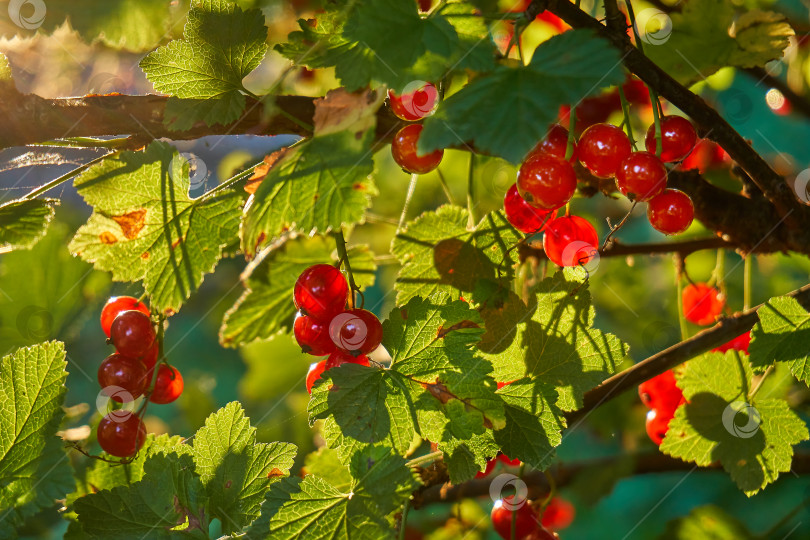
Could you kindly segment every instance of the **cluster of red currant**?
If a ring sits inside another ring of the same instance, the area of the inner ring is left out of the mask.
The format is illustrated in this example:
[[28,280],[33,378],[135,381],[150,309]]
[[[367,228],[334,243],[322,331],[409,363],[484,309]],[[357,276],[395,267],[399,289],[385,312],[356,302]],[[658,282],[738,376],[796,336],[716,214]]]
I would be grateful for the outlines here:
[[318,264],[310,267],[300,274],[294,286],[294,304],[299,311],[294,322],[294,335],[303,352],[316,356],[327,356],[327,358],[311,365],[306,381],[307,390],[311,393],[312,387],[324,371],[348,362],[369,366],[368,355],[380,345],[382,338],[382,325],[374,314],[364,309],[346,306],[350,291],[349,284],[339,269],[327,264]]
[[[691,283],[682,290],[682,302],[685,318],[691,322],[700,325],[708,325],[713,323],[725,308],[725,300],[721,292],[705,283]],[[736,350],[747,355],[751,337],[749,332],[745,332],[721,346],[712,350],[716,352],[725,352],[729,350]]]
[[560,539],[556,531],[567,528],[573,522],[575,514],[575,507],[568,501],[559,497],[552,497],[548,502],[542,512],[542,517],[531,501],[526,501],[521,505],[511,503],[515,496],[508,496],[495,502],[491,515],[494,530],[505,540],[512,539],[512,525],[514,516],[515,531],[514,538],[525,540],[551,540]]
[[669,370],[639,385],[639,395],[642,401],[649,409],[646,419],[646,430],[649,437],[656,445],[660,445],[668,429],[669,424],[674,416],[676,409],[685,401],[682,391],[677,387],[674,373]]
[[[414,174],[425,174],[437,168],[443,157],[443,150],[437,150],[423,155],[417,154],[417,143],[422,130],[422,124],[410,124],[400,129],[394,136],[391,146],[392,156],[395,162],[407,172]],[[429,83],[423,83],[412,89],[406,88],[399,96],[392,90],[388,91],[389,102],[390,108],[394,115],[405,121],[415,122],[433,114],[438,104],[438,92],[434,85]]]
[[[160,355],[160,345],[146,305],[132,296],[111,297],[102,310],[100,318],[101,327],[116,351],[102,362],[98,371],[98,381],[104,394],[117,403],[130,403],[145,394],[151,403],[166,404],[175,400],[183,392],[183,378],[178,370],[164,362],[159,365],[156,377],[153,372]],[[138,415],[126,410],[116,410],[104,415],[97,428],[97,439],[102,449],[109,454],[119,457],[133,456],[145,442],[146,428],[141,418],[143,407]]]

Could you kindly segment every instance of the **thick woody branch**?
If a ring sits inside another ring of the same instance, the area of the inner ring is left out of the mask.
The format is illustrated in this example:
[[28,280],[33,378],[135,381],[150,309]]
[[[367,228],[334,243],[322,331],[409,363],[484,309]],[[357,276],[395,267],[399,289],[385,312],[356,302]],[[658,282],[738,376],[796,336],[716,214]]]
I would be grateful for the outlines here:
[[[718,237],[692,240],[656,243],[624,244],[616,240],[612,241],[605,249],[599,251],[600,257],[625,257],[635,255],[649,255],[677,253],[684,257],[697,251],[725,248],[732,248],[736,246]],[[518,249],[521,262],[529,257],[541,259],[547,258],[542,248],[535,248],[525,244],[520,244]]]

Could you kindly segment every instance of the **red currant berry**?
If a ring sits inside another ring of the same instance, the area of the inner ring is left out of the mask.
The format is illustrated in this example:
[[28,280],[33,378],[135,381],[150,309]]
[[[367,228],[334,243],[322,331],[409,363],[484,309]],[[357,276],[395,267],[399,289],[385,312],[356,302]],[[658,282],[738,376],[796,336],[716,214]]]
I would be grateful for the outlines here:
[[374,314],[364,309],[352,309],[336,315],[330,323],[328,332],[332,342],[341,350],[357,354],[366,354],[372,352],[380,345],[382,338],[382,325]]
[[[564,161],[567,150],[569,131],[559,124],[553,124],[546,135],[532,150],[530,154],[545,154],[553,156]],[[573,164],[576,160],[576,150],[577,146],[575,141],[572,141],[573,147],[572,155],[568,160]]]
[[414,88],[406,87],[401,95],[397,95],[393,90],[388,90],[388,95],[390,107],[393,114],[399,118],[406,121],[413,122],[432,115],[435,111],[438,104],[438,92],[435,86],[430,83],[426,83]]
[[322,356],[327,355],[334,351],[336,347],[329,334],[329,325],[308,315],[298,314],[295,319],[294,324],[294,331],[295,339],[301,347],[303,352],[316,356]]
[[649,437],[656,445],[660,445],[666,435],[668,428],[670,422],[674,416],[674,412],[660,411],[654,409],[649,411],[648,412],[646,418],[646,430]]
[[348,283],[339,269],[327,264],[317,264],[306,269],[298,278],[294,287],[294,305],[305,314],[320,320],[327,321],[335,314],[343,310],[346,304],[349,291]]
[[[665,162],[675,162],[686,158],[696,145],[697,137],[694,127],[688,119],[678,116],[666,116],[661,119],[662,147],[661,160]],[[645,146],[648,152],[656,154],[656,143],[655,124],[649,127],[645,139]]]
[[512,467],[517,467],[521,463],[519,459],[510,459],[506,454],[500,453],[496,458],[507,466]]
[[509,496],[496,501],[491,513],[491,517],[494,529],[504,540],[508,540],[512,538],[511,531],[512,527],[513,513],[516,514],[515,521],[515,538],[522,538],[530,533],[540,525],[537,513],[533,509],[528,501],[519,501],[512,503],[514,496]]
[[497,463],[497,459],[492,459],[487,461],[484,471],[479,471],[474,477],[478,479],[487,477],[491,474],[495,467]]
[[568,501],[560,497],[554,497],[549,502],[542,515],[541,523],[543,527],[552,530],[561,530],[570,526],[574,519],[576,511],[574,506]]
[[140,359],[148,370],[151,371],[157,363],[159,354],[159,344],[156,340],[151,347],[147,351]]
[[309,394],[311,394],[313,386],[315,383],[321,376],[326,369],[326,360],[323,360],[316,363],[311,364],[306,378],[306,387]]
[[730,350],[735,350],[747,355],[750,343],[751,335],[749,331],[740,335],[721,346],[712,350],[715,352],[720,352],[724,353]]
[[124,417],[108,414],[99,423],[97,429],[97,439],[102,449],[109,454],[118,457],[128,457],[133,455],[142,447],[146,437],[146,429],[144,424],[138,416],[130,413]]
[[678,165],[678,168],[684,170],[697,169],[702,173],[714,168],[718,168],[731,161],[729,156],[719,145],[707,139],[702,139],[697,141],[696,145],[692,151],[682,163]]
[[411,124],[400,129],[395,135],[391,145],[392,154],[394,161],[408,173],[425,174],[437,168],[441,161],[443,156],[443,150],[437,150],[421,156],[417,151],[417,143],[421,132],[424,127],[420,124]]
[[173,402],[182,394],[184,387],[183,377],[179,371],[175,367],[165,364],[161,364],[158,369],[155,386],[149,398],[151,402],[158,404],[167,404]]
[[586,265],[598,254],[598,236],[594,227],[583,218],[576,216],[563,216],[551,221],[546,228],[543,241],[543,245],[547,258],[559,266],[571,266]]
[[498,389],[500,389],[511,384],[516,381],[510,381],[508,382],[496,382],[497,388]]
[[369,367],[368,366],[370,365],[368,357],[362,354],[356,357],[349,353],[341,350],[336,350],[335,352],[331,353],[325,362],[325,369],[328,370],[332,368],[337,367],[346,363],[352,363]]
[[577,183],[576,175],[571,164],[553,156],[545,154],[532,154],[524,161],[519,170],[516,183],[519,194],[528,203],[536,207],[551,210],[558,208],[568,202],[576,191]]
[[148,316],[150,315],[149,309],[144,303],[139,301],[135,298],[130,296],[121,296],[119,297],[111,297],[104,306],[101,312],[100,321],[102,329],[107,337],[110,337],[110,329],[114,320],[119,313],[129,310],[136,310],[141,312]]
[[155,330],[149,317],[140,311],[134,310],[128,310],[118,313],[111,326],[110,337],[112,343],[120,354],[133,358],[141,358],[152,346],[156,337]]
[[546,223],[556,217],[556,210],[546,210],[535,207],[526,202],[520,195],[517,189],[517,185],[513,184],[506,193],[504,200],[504,209],[507,220],[517,229],[523,233],[530,234],[541,232],[545,227]]
[[647,213],[648,219],[654,229],[668,235],[672,235],[681,233],[688,229],[694,219],[694,207],[691,198],[681,191],[674,189],[666,189],[660,194],[651,199],[648,204]]
[[703,283],[689,284],[683,289],[682,300],[685,319],[699,325],[706,325],[711,324],[722,311],[725,305],[725,301],[718,290]]
[[114,353],[105,359],[99,367],[97,375],[98,381],[104,392],[113,400],[120,403],[133,400],[141,396],[148,386],[147,368],[140,360],[128,358],[118,353]]
[[631,200],[640,201],[648,201],[665,190],[666,184],[667,171],[662,161],[653,154],[646,152],[634,152],[624,159],[616,173],[616,184],[620,191]]
[[641,400],[648,408],[668,412],[674,412],[683,401],[683,395],[681,390],[676,384],[676,380],[672,370],[669,370],[640,384],[638,389]]
[[584,131],[579,140],[577,150],[580,162],[597,177],[606,178],[614,176],[625,158],[630,155],[632,150],[630,142],[626,134],[619,127],[609,124],[595,124]]

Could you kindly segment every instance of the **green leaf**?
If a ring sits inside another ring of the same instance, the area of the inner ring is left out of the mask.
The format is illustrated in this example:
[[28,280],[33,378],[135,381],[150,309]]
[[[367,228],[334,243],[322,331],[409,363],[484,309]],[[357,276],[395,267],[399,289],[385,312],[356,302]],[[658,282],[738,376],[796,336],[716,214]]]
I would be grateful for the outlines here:
[[252,427],[238,402],[232,402],[210,416],[193,438],[193,454],[196,470],[210,500],[210,515],[221,520],[224,533],[238,532],[259,516],[259,508],[267,491],[275,481],[288,475],[297,450],[295,445],[287,443],[256,443],[256,428]]
[[751,387],[752,372],[749,364],[733,350],[725,354],[713,353],[694,359],[687,363],[677,382],[688,402],[678,408],[660,448],[662,452],[704,466],[719,461],[735,482],[749,497],[777,479],[779,473],[789,471],[793,452],[792,446],[808,438],[807,426],[790,408],[785,400],[748,398]]
[[73,490],[74,482],[70,465],[61,440],[56,434],[64,414],[62,408],[65,392],[64,380],[67,375],[64,344],[54,341],[20,349],[0,359],[0,487],[0,538],[16,538],[15,527],[40,509],[53,506],[56,500]]
[[777,297],[771,299],[758,310],[759,323],[752,330],[752,340],[749,348],[750,360],[756,370],[762,370],[776,362],[785,362],[796,378],[810,385],[810,352],[806,346],[810,338],[810,314],[795,299],[788,297]]
[[11,82],[13,81],[11,68],[6,55],[0,52],[0,83]]
[[[220,332],[220,342],[225,346],[238,346],[260,339],[268,339],[281,330],[291,328],[295,313],[295,308],[291,300],[294,284],[298,276],[309,266],[331,260],[337,262],[334,241],[328,238],[318,236],[311,238],[299,237],[288,241],[281,247],[265,258],[253,271],[245,282],[246,290],[231,309],[226,313]],[[357,245],[347,249],[356,283],[361,287],[373,286],[376,269],[373,253],[364,245]]]
[[391,448],[378,446],[368,448],[353,455],[350,464],[350,470],[353,478],[352,491],[358,499],[358,503],[363,505],[366,509],[374,509],[377,515],[387,515],[401,507],[404,502],[410,498],[413,491],[420,486],[421,482],[417,474],[407,466],[405,458],[393,452]]
[[659,540],[692,540],[698,538],[705,540],[753,540],[754,536],[750,533],[743,523],[731,516],[723,509],[714,505],[705,505],[694,509],[686,516],[678,518],[667,523],[666,530]]
[[498,289],[498,283],[507,283],[498,279],[500,274],[504,280],[511,275],[513,262],[508,252],[522,237],[505,219],[501,212],[494,212],[485,216],[474,231],[467,229],[469,214],[465,209],[445,204],[435,211],[426,212],[409,224],[392,242],[391,251],[399,260],[402,265],[394,287],[397,292],[397,304],[401,305],[418,296],[426,298],[438,292],[454,295],[482,290],[480,286],[485,285]]
[[[9,249],[28,249],[32,247],[46,234],[47,228],[55,213],[55,206],[59,203],[59,199],[32,199],[14,201],[0,205],[0,248]],[[0,73],[0,79],[2,79],[2,73]]]
[[313,475],[325,479],[333,486],[340,491],[346,492],[350,490],[353,483],[352,475],[349,471],[348,467],[341,463],[336,452],[331,448],[323,447],[309,454],[305,458],[305,462],[303,468],[305,475]]
[[[734,4],[727,0],[691,0],[681,11],[670,14],[671,28],[661,29],[660,38],[655,33],[651,33],[644,48],[646,54],[665,71],[683,84],[688,85],[700,81],[725,66],[744,67],[764,66],[768,61],[781,58],[784,50],[789,44],[789,37],[795,33],[783,14],[753,10],[736,17]],[[653,32],[659,29],[652,28],[653,22],[640,21],[641,25]]]
[[225,0],[195,0],[189,12],[182,39],[175,40],[149,54],[139,63],[156,90],[171,95],[166,111],[166,120],[174,130],[188,129],[201,120],[210,125],[217,123],[225,124],[236,120],[245,108],[242,80],[260,64],[267,50],[266,39],[267,31],[261,11],[253,9],[244,11],[233,2]]
[[[419,142],[419,150],[424,153],[437,149],[473,142],[477,149],[503,158],[518,164],[527,153],[545,134],[549,125],[556,122],[560,105],[575,103],[597,92],[603,87],[621,83],[624,79],[618,51],[588,30],[573,30],[552,38],[538,46],[528,66],[513,67],[499,66],[489,75],[478,78],[444,101],[436,114],[426,120]],[[519,120],[531,117],[530,123]]]
[[154,142],[141,152],[124,152],[89,168],[75,180],[75,185],[87,203],[95,208],[87,223],[79,229],[69,246],[71,251],[101,270],[109,271],[116,281],[142,281],[153,307],[166,312],[177,311],[182,304],[201,283],[205,274],[212,271],[221,257],[223,248],[236,239],[242,199],[238,193],[228,190],[195,199],[189,198],[189,168],[185,159],[176,159],[177,152],[166,143]]
[[[127,540],[189,538],[207,538],[208,520],[205,510],[208,500],[200,479],[194,472],[194,466],[191,456],[187,454],[170,453],[151,457],[145,462],[142,480],[135,483],[89,494],[76,500],[74,506],[81,526],[86,538]],[[178,524],[182,526],[183,531],[172,531]]]

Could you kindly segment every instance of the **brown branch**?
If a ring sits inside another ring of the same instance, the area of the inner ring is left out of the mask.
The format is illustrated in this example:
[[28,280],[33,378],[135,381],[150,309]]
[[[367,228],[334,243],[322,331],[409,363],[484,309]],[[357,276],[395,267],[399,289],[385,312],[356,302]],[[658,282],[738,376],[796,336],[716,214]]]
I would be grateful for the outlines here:
[[[670,242],[654,243],[624,244],[617,240],[613,240],[606,248],[599,251],[600,257],[625,257],[631,255],[649,255],[673,253],[678,253],[683,257],[697,251],[724,248],[732,248],[736,246],[718,237],[716,238],[708,238]],[[526,244],[520,244],[518,248],[520,260],[523,261],[529,257],[541,259],[547,258],[542,248],[534,248]]]

